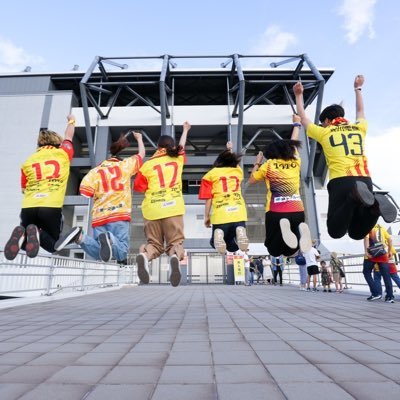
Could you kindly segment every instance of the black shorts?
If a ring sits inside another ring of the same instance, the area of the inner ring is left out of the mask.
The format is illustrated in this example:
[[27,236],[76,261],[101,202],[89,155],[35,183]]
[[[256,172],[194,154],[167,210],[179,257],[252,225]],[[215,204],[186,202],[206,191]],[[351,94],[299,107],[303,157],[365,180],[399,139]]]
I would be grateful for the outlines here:
[[319,269],[317,265],[312,265],[307,267],[307,272],[309,276],[315,275],[319,274]]

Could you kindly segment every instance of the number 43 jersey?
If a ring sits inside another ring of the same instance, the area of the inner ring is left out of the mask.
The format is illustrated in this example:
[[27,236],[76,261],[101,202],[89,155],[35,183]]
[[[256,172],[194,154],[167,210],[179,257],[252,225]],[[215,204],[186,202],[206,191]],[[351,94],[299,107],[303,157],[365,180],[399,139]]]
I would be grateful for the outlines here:
[[247,221],[247,213],[245,203],[241,191],[241,183],[243,179],[243,170],[239,167],[215,167],[208,172],[202,179],[199,194],[199,199],[203,200],[212,199],[212,205],[211,224],[222,224],[236,222]]
[[82,180],[80,187],[80,194],[86,197],[93,197],[92,218],[92,226],[95,227],[118,221],[131,221],[131,205],[132,201],[131,186],[131,178],[139,169],[142,163],[142,158],[138,155],[136,155],[122,160],[113,157],[104,161],[98,166],[89,171]]
[[367,120],[361,119],[354,124],[348,123],[341,123],[337,125],[330,125],[326,127],[322,127],[312,123],[307,126],[307,135],[321,144],[324,152],[328,167],[330,179],[349,176],[369,176],[368,164],[367,159],[364,153],[364,144],[367,128]]

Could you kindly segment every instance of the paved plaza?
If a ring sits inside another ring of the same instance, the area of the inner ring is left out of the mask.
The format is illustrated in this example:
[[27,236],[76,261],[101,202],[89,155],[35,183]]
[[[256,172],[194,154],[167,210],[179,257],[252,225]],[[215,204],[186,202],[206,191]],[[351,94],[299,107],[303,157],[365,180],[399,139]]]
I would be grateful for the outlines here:
[[192,286],[174,288],[166,286],[131,287],[0,310],[0,399],[50,400],[123,400],[127,399],[178,400],[316,399],[400,399],[400,303],[390,304],[381,301],[370,303],[362,295],[302,292],[291,286],[278,287],[264,286]]

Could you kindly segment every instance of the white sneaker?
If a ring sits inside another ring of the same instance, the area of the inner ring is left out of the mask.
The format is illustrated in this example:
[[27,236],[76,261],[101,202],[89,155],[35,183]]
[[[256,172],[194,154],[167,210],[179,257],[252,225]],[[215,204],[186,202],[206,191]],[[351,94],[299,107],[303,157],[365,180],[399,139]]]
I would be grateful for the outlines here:
[[137,272],[137,274],[141,283],[146,284],[150,283],[149,282],[148,261],[147,256],[143,253],[141,253],[136,256]]
[[226,244],[224,240],[224,232],[220,229],[215,229],[213,237],[214,242],[214,246],[217,251],[221,254],[224,255],[226,251]]
[[179,264],[179,260],[177,256],[176,255],[172,255],[169,260],[170,266],[170,275],[169,279],[172,286],[175,287],[179,285],[181,278],[181,274]]
[[287,218],[283,218],[279,221],[283,240],[287,246],[291,248],[296,249],[298,245],[298,240],[295,234],[291,231],[290,222]]
[[239,226],[240,227],[236,227],[236,242],[238,246],[241,251],[245,251],[247,250],[249,245],[249,241],[247,235],[246,229],[245,227]]
[[301,252],[305,253],[309,251],[310,250],[312,246],[312,242],[311,235],[308,225],[305,223],[300,223],[299,226],[300,238],[299,245]]

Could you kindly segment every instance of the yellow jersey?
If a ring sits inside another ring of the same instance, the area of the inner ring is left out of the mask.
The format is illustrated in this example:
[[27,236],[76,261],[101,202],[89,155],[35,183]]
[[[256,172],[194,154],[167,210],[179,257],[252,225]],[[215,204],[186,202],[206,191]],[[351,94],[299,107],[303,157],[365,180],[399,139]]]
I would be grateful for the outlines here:
[[157,220],[169,217],[181,215],[185,214],[185,207],[182,192],[182,178],[183,166],[185,162],[185,153],[181,152],[178,157],[171,157],[167,155],[165,149],[161,149],[156,151],[154,155],[149,160],[144,163],[136,177],[134,183],[134,190],[141,192],[145,192],[145,197],[142,203],[142,212],[145,219],[150,220]]
[[89,171],[82,180],[80,187],[80,194],[86,197],[93,197],[94,201],[92,211],[92,226],[95,227],[118,221],[131,221],[131,215],[132,198],[131,187],[131,177],[137,173],[142,163],[142,159],[138,154],[123,160],[113,157],[104,161],[98,166]]
[[269,159],[255,172],[251,175],[257,180],[264,180],[267,187],[266,212],[301,212],[305,210],[300,195],[300,173],[301,161],[299,157],[291,160],[275,159]]
[[222,224],[234,222],[247,221],[247,212],[245,203],[241,191],[241,183],[243,180],[243,170],[239,167],[215,167],[208,172],[202,179],[199,194],[199,200],[212,199],[212,211],[210,220],[212,224]]
[[21,185],[24,195],[22,203],[22,208],[44,207],[57,208],[61,208],[63,205],[70,169],[70,161],[74,155],[72,142],[65,139],[59,147],[49,146],[42,146],[23,163],[21,170]]
[[329,171],[329,175],[330,179],[348,176],[370,176],[368,168],[368,161],[365,155],[364,146],[367,127],[367,120],[361,119],[354,124],[346,122],[335,125],[330,125],[326,127],[322,127],[312,123],[307,126],[307,135],[321,144],[323,149]]

